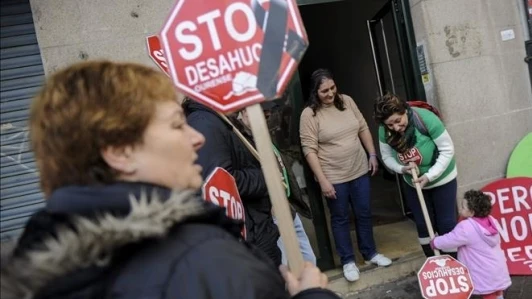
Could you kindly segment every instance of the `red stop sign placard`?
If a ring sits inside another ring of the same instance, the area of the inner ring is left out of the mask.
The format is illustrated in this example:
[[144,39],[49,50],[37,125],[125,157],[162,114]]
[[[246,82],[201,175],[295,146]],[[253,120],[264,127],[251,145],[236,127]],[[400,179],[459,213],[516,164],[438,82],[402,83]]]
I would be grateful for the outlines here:
[[497,228],[501,237],[501,247],[505,254],[508,267],[509,273],[513,275],[532,275],[532,178],[522,177],[501,179],[493,182],[482,188],[482,191],[490,196],[493,205],[491,214],[495,219],[497,223]]
[[473,291],[472,281],[468,270],[464,265],[449,255],[442,255],[428,258],[418,273],[418,280],[423,298],[430,299],[434,298],[443,299],[466,299],[470,297]]
[[[207,178],[202,189],[204,199],[217,205],[226,208],[226,213],[228,217],[245,222],[245,213],[243,204],[239,194],[235,180],[231,174],[221,167],[217,167]],[[244,226],[241,233],[244,239],[246,239],[246,230]]]
[[229,112],[264,100],[278,98],[285,89],[308,45],[308,39],[300,18],[296,0],[178,0],[163,28],[160,35],[161,42],[166,56],[171,77],[178,88],[191,97],[222,112]]
[[167,74],[168,74],[168,67],[165,56],[164,57],[164,52],[161,46],[159,38],[157,35],[153,35],[146,38],[148,51],[149,55],[151,58],[157,65],[161,70]]

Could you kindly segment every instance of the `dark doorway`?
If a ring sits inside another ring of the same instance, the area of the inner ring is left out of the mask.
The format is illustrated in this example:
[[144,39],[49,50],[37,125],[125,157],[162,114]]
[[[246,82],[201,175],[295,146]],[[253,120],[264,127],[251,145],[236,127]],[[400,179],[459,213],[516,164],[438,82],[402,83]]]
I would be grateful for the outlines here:
[[[339,91],[352,97],[364,116],[370,128],[377,149],[378,149],[377,126],[372,117],[374,100],[387,90],[394,92],[406,98],[424,99],[424,95],[418,89],[423,88],[415,58],[415,44],[411,24],[405,17],[410,15],[398,12],[408,6],[408,0],[329,1],[317,0],[307,2],[299,8],[309,39],[310,45],[300,64],[297,79],[298,85],[293,87],[302,97],[297,109],[292,112],[294,119],[299,121],[299,116],[307,101],[309,94],[310,75],[315,69],[324,68],[331,70],[334,75]],[[403,202],[400,182],[401,178],[386,170],[381,161],[379,173],[372,178],[372,207],[374,227],[380,227],[384,230],[390,225],[404,221],[407,210]],[[310,203],[316,216],[312,221],[317,235],[317,242],[323,254],[328,247],[325,240],[321,240],[319,235],[328,225],[329,215],[326,204],[308,166],[304,165]],[[322,255],[317,259],[331,260]],[[306,164],[302,156],[301,163]],[[379,85],[378,78],[382,81]]]
[[[376,148],[378,148],[377,127],[372,118],[372,113],[374,100],[380,94],[376,78],[371,44],[368,32],[367,20],[371,19],[389,1],[340,1],[299,7],[309,37],[310,45],[299,67],[299,72],[305,102],[309,95],[310,73],[319,68],[326,68],[332,71],[339,90],[353,98],[366,119],[372,133]],[[372,205],[374,217],[374,225],[386,224],[402,220],[404,215],[400,193],[396,181],[396,176],[390,173],[381,165],[379,173],[372,178]],[[385,26],[387,37],[394,42],[388,46],[393,52],[391,59],[399,64],[399,55],[396,45],[396,38],[393,28],[393,19],[391,14],[387,14],[385,19],[392,19],[390,26]],[[399,73],[393,76],[397,85],[399,89],[404,90],[404,83],[397,84],[403,81],[399,67]]]
[[[326,203],[322,198],[320,189],[301,152],[299,140],[299,118],[308,98],[310,74],[317,68],[326,68],[332,71],[340,91],[352,97],[365,117],[373,136],[376,148],[378,150],[377,126],[372,117],[374,100],[380,95],[381,89],[378,84],[372,46],[367,21],[376,20],[374,32],[384,33],[387,39],[388,49],[381,46],[380,50],[387,50],[391,65],[394,69],[390,78],[386,52],[380,53],[381,61],[379,67],[387,80],[393,78],[395,91],[402,95],[416,94],[416,88],[413,82],[416,75],[410,62],[405,68],[404,63],[415,56],[415,41],[413,50],[407,48],[408,44],[405,32],[412,25],[407,21],[400,21],[392,11],[392,7],[408,6],[408,0],[381,0],[345,1],[339,0],[301,0],[299,8],[310,41],[310,45],[299,67],[299,71],[293,78],[282,99],[277,100],[276,112],[271,118],[271,128],[274,141],[283,152],[293,158],[292,167],[305,197],[311,207],[313,215],[312,220],[301,217],[318,260],[318,264],[322,270],[333,268],[337,257],[333,252],[334,245],[330,231],[329,216]],[[372,178],[372,204],[374,225],[381,235],[390,236],[390,230],[397,229],[395,233],[405,238],[403,227],[415,234],[415,229],[405,224],[405,208],[403,204],[397,176],[387,171],[381,162],[379,173]],[[398,247],[394,240],[384,240],[380,238],[381,243],[386,242],[393,247]],[[374,40],[380,44],[384,42],[383,38],[374,34]],[[398,23],[402,30],[399,38],[396,30]],[[401,52],[398,41],[403,41]],[[379,239],[378,231],[375,238]],[[411,84],[409,88],[406,79]],[[402,19],[406,14],[401,14]]]

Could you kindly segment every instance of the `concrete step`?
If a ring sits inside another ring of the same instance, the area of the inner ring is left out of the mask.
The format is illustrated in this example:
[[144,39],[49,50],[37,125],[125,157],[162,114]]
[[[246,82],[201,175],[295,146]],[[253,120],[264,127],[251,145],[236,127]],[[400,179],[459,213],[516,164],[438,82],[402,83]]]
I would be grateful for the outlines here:
[[382,284],[397,280],[417,272],[421,267],[425,259],[425,257],[422,251],[416,251],[405,255],[397,259],[393,259],[393,263],[388,267],[379,267],[372,265],[366,265],[362,266],[358,265],[361,272],[359,281],[353,282],[349,282],[344,278],[342,269],[336,269],[328,271],[326,273],[329,279],[329,288],[343,298],[346,298],[366,289]]

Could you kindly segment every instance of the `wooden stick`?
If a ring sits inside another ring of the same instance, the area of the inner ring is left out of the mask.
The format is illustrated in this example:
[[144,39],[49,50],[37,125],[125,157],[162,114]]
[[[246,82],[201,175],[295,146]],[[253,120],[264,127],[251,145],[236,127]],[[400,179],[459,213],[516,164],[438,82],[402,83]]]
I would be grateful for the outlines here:
[[226,123],[232,127],[232,129],[239,138],[244,144],[246,147],[257,160],[260,161],[259,155],[256,149],[251,145],[247,139],[233,124],[224,114],[217,112],[217,113]]
[[[433,229],[424,198],[421,187],[419,183],[415,183],[415,187],[417,192],[419,202],[422,209],[423,214],[429,235],[429,236],[431,240],[435,238],[435,235]],[[410,165],[415,166],[415,168],[411,170],[414,180],[418,179],[417,171],[417,167],[414,162],[410,162]],[[438,249],[434,249],[435,255],[440,255],[440,251]]]
[[[217,112],[217,113],[222,119],[224,121],[229,125],[233,128],[232,129],[240,140],[244,143],[245,146],[258,161],[260,162],[260,158],[258,153],[256,149],[250,143],[246,137],[244,136],[224,114]],[[285,189],[288,188],[288,187],[283,181],[282,184]],[[282,173],[281,176],[282,178]]]
[[278,224],[278,226],[285,249],[289,266],[293,274],[299,277],[304,266],[304,262],[303,257],[299,248],[299,244],[295,230],[290,208],[286,197],[286,193],[279,178],[279,167],[273,151],[271,139],[262,108],[259,103],[246,108],[250,121],[252,131],[260,159],[262,168],[268,189],[269,195]]

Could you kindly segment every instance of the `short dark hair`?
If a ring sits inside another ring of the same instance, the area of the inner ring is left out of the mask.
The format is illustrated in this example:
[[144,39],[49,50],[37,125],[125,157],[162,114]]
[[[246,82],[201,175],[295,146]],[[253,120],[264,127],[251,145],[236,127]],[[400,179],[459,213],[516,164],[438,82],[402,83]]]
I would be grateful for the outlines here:
[[492,206],[490,197],[479,190],[470,190],[465,193],[464,198],[466,201],[468,209],[472,212],[475,217],[483,218],[488,216],[491,212]]
[[407,111],[409,106],[404,100],[400,98],[396,95],[388,92],[383,96],[378,98],[374,105],[374,118],[377,123],[382,124],[391,116],[396,113],[403,115]]

